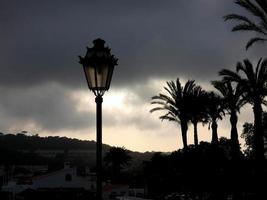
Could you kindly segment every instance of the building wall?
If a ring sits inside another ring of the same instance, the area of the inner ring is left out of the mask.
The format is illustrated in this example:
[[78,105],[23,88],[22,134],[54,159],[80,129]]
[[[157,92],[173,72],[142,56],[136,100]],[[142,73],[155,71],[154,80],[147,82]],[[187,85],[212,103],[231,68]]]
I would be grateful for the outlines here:
[[[95,182],[89,177],[80,177],[76,175],[76,168],[68,168],[70,169],[65,169],[43,176],[33,178],[33,183],[32,187],[36,189],[39,188],[83,188],[88,190],[96,188],[95,187]],[[69,180],[67,176],[71,178]]]
[[[16,184],[19,183],[15,180],[10,180],[6,186],[5,184],[2,188],[3,191],[12,192],[10,193],[16,194],[21,192],[27,189],[35,189],[33,190],[42,189],[55,189],[64,188],[69,189],[82,188],[89,191],[94,191],[96,187],[95,174],[91,174],[91,176],[83,177],[77,176],[76,172],[76,168],[72,168],[65,164],[65,168],[61,170],[55,172],[40,176],[30,178],[31,181],[26,183],[26,182],[22,184]],[[66,176],[71,177],[70,179],[66,179]]]

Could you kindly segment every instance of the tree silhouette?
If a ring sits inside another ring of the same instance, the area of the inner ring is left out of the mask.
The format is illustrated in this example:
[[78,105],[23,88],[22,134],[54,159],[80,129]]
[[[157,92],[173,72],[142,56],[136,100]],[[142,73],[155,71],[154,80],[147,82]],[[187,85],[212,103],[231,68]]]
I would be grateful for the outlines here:
[[222,98],[218,95],[213,92],[209,92],[208,94],[207,92],[207,101],[206,99],[207,105],[207,110],[208,120],[211,126],[212,132],[212,144],[218,145],[218,134],[217,130],[218,126],[217,122],[218,120],[222,120],[224,115],[225,115],[224,110],[224,108],[222,102]]
[[[245,145],[246,149],[244,151],[245,155],[249,158],[252,158],[255,147],[254,146],[254,127],[253,123],[249,123],[247,122],[243,124],[243,130],[241,136],[241,137],[245,139]],[[264,135],[266,141],[267,139],[267,131],[266,133],[267,127],[267,112],[264,112],[263,115],[263,119]],[[266,148],[265,146],[265,150],[266,152]]]
[[107,164],[111,166],[112,170],[112,172],[115,178],[119,178],[118,177],[120,174],[120,172],[123,167],[128,165],[131,159],[131,157],[128,152],[123,146],[123,148],[117,147],[112,147],[105,155],[104,160]]
[[243,124],[243,130],[241,136],[241,137],[245,139],[245,145],[246,149],[244,151],[245,155],[249,158],[251,158],[252,157],[254,153],[253,154],[254,146],[253,148],[254,141],[253,143],[254,137],[254,127],[253,123],[249,123],[247,122]]
[[208,122],[208,118],[206,110],[206,95],[207,95],[205,90],[204,90],[199,86],[197,86],[194,88],[193,89],[190,101],[191,104],[189,114],[190,112],[190,119],[194,127],[194,142],[195,146],[198,146],[198,133],[197,126],[199,122],[202,122],[203,124]]
[[240,155],[240,148],[239,144],[237,126],[238,118],[237,113],[241,112],[240,111],[240,109],[245,103],[245,101],[242,95],[243,95],[243,91],[241,86],[239,83],[234,87],[232,83],[231,82],[217,81],[212,81],[212,85],[220,92],[223,98],[224,109],[228,112],[226,113],[230,115],[231,131],[231,144],[232,142],[231,149],[231,153],[232,159],[236,159],[241,156]]
[[[257,64],[255,71],[252,64],[247,58],[242,62],[238,62],[236,67],[236,71],[228,70],[229,69],[224,69],[219,72],[219,75],[222,76],[224,81],[230,81],[238,83],[242,87],[243,93],[245,100],[253,106],[254,120],[255,135],[254,139],[255,153],[255,157],[258,161],[264,159],[264,152],[263,127],[262,114],[263,116],[262,104],[266,105],[266,101],[264,99],[267,93],[267,86],[266,88],[267,80],[267,59],[260,59]],[[242,71],[242,75],[238,74]]]
[[239,22],[240,23],[233,27],[232,31],[250,31],[254,32],[259,36],[256,36],[252,38],[248,41],[246,45],[246,49],[247,49],[257,42],[263,42],[267,41],[267,1],[265,0],[236,0],[235,3],[243,8],[251,14],[252,14],[255,19],[249,18],[245,16],[237,14],[229,14],[225,16],[224,17],[225,21],[232,20]]
[[163,87],[167,93],[167,95],[161,93],[157,96],[153,96],[152,99],[151,104],[156,104],[160,106],[154,108],[150,110],[150,112],[159,111],[166,111],[167,113],[158,117],[162,120],[166,120],[175,122],[179,124],[180,124],[181,128],[182,138],[183,142],[184,150],[187,150],[188,145],[187,144],[187,136],[188,124],[190,120],[190,115],[191,105],[190,101],[192,98],[192,93],[197,86],[196,85],[194,81],[195,80],[189,80],[185,83],[184,88],[181,84],[179,78],[178,79],[177,77],[176,82],[172,81],[167,82],[167,87]]

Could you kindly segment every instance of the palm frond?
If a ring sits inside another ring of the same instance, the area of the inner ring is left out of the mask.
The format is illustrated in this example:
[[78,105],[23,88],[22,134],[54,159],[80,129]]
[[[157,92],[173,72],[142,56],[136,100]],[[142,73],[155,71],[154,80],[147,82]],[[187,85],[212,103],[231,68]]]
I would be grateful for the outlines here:
[[163,107],[156,107],[150,110],[151,113],[156,111],[165,110]]
[[185,84],[184,88],[183,89],[183,96],[188,96],[186,95],[190,94],[190,91],[191,93],[193,89],[196,85],[195,86],[195,81],[193,80],[188,80]]
[[255,0],[261,9],[266,13],[267,13],[267,1],[265,0]]
[[239,23],[232,28],[232,31],[250,31],[255,32],[265,37],[255,37],[249,40],[246,45],[246,50],[247,50],[254,44],[260,42],[266,42],[267,38],[266,39],[267,33],[267,1],[265,0],[236,0],[235,3],[246,10],[247,11],[255,17],[255,20],[246,16],[241,15],[237,14],[229,14],[225,16],[224,15],[224,20],[227,21],[231,20],[236,21]]
[[236,14],[230,14],[223,17],[225,21],[232,20],[233,20],[241,22],[241,23],[235,26],[232,30],[233,31],[245,31],[250,30],[255,31],[262,34],[266,35],[266,31],[262,28],[262,25],[258,25],[253,22],[248,18],[245,16],[240,15]]
[[175,96],[176,95],[176,91],[177,89],[174,82],[172,81],[168,82],[167,83],[168,88],[166,87],[164,87],[168,89],[167,91],[171,96]]
[[267,41],[267,39],[262,38],[258,37],[254,37],[256,38],[252,38],[247,42],[246,46],[246,50],[248,50],[248,48],[250,48],[254,43],[259,42],[263,42]]
[[249,23],[249,24],[253,23],[251,20],[244,16],[236,14],[230,14],[226,15],[223,17],[225,21],[232,20],[233,20]]
[[155,101],[151,101],[151,105],[152,104],[164,105],[167,104],[163,101],[161,101],[157,100],[159,101],[153,100]]
[[170,97],[164,94],[160,94],[157,96],[152,97],[152,100],[156,100],[163,101],[166,103],[174,105],[176,104],[175,99],[173,99]]
[[243,71],[249,79],[255,79],[255,76],[253,64],[251,63],[249,59],[245,59],[243,60],[244,66]]
[[178,120],[172,117],[165,115],[159,117],[162,121],[165,120],[171,121],[178,122]]
[[227,96],[228,94],[229,93],[227,88],[225,84],[227,83],[223,81],[211,81],[211,83],[214,87],[215,88],[224,96]]
[[256,80],[258,77],[261,66],[262,58],[260,58],[258,62],[256,67],[255,74]]
[[232,30],[233,32],[238,31],[254,31],[258,33],[266,35],[266,34],[262,29],[262,28],[254,24],[240,23],[242,24],[239,24],[233,27]]
[[239,82],[241,79],[240,75],[233,71],[226,69],[222,69],[224,70],[219,71],[219,75],[223,77],[223,81],[228,81]]
[[176,81],[176,94],[178,98],[182,98],[182,92],[183,88],[180,82],[179,78],[177,78]]
[[176,99],[176,94],[177,96],[176,92],[171,89],[170,89],[166,87],[164,87],[164,90],[168,92],[167,93],[171,96],[172,99]]
[[236,2],[235,3],[244,8],[249,12],[253,14],[253,15],[257,17],[261,20],[266,22],[266,17],[262,9],[258,7],[258,6],[254,4],[249,0],[236,0]]
[[264,106],[267,106],[267,101],[265,100],[263,100],[262,103]]
[[257,84],[264,85],[267,81],[267,59],[266,57],[263,61],[260,59],[257,65],[256,73],[257,79],[258,80]]

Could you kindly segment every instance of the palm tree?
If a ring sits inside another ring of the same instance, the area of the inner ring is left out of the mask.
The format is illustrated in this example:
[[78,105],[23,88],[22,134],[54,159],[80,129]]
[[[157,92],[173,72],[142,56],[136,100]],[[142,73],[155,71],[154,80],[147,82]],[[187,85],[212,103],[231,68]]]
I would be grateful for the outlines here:
[[189,113],[190,113],[190,119],[193,125],[194,129],[194,142],[195,146],[198,146],[198,133],[197,126],[199,122],[202,122],[204,124],[208,122],[207,119],[208,117],[206,111],[206,91],[201,88],[200,86],[196,86],[193,90],[192,92],[191,105],[190,107],[191,109]]
[[248,41],[246,45],[246,49],[247,49],[257,42],[263,42],[267,41],[267,0],[237,0],[234,2],[246,10],[251,14],[253,15],[256,21],[245,16],[244,16],[237,14],[231,14],[224,16],[225,21],[232,20],[237,21],[240,23],[233,27],[232,31],[250,31],[254,32],[259,36],[256,36],[252,38]]
[[160,94],[156,96],[153,96],[152,99],[151,104],[156,104],[160,106],[154,108],[149,111],[151,112],[160,111],[164,111],[168,112],[158,118],[162,119],[160,120],[166,120],[175,122],[179,124],[180,124],[181,128],[182,138],[184,149],[185,150],[187,150],[187,136],[188,124],[190,120],[190,112],[189,114],[191,103],[190,105],[190,101],[192,94],[192,92],[196,86],[195,82],[193,80],[189,80],[185,83],[184,88],[181,84],[179,78],[177,78],[176,82],[172,81],[167,82],[167,87],[164,87],[164,89],[167,93],[167,95],[165,94]]
[[[252,64],[247,58],[242,62],[238,62],[236,67],[236,71],[232,71],[230,70],[224,69],[219,72],[219,75],[222,76],[224,81],[230,81],[238,83],[242,87],[243,93],[245,100],[253,106],[255,134],[254,141],[255,153],[255,157],[258,161],[264,159],[264,154],[263,125],[262,114],[263,116],[262,104],[266,105],[266,101],[264,99],[267,93],[267,59],[260,59],[257,64],[255,71]],[[241,75],[238,73],[240,72],[244,73]]]
[[241,86],[238,82],[234,88],[232,83],[228,81],[229,82],[219,81],[212,81],[212,85],[220,92],[223,98],[224,109],[228,112],[226,113],[230,115],[231,131],[231,147],[232,159],[236,159],[239,157],[240,153],[240,148],[239,144],[237,126],[238,118],[237,113],[241,112],[240,111],[240,109],[245,103],[245,101],[242,95],[243,95],[243,91]]
[[224,108],[222,102],[222,98],[218,95],[213,92],[208,92],[206,98],[207,106],[206,110],[207,109],[208,120],[211,126],[212,132],[212,144],[217,145],[218,143],[218,131],[217,133],[218,123],[217,125],[218,120],[222,120],[224,115],[225,115],[224,110]]
[[131,157],[129,154],[128,150],[127,150],[123,147],[124,148],[116,147],[111,147],[109,151],[105,155],[104,160],[107,164],[111,166],[114,177],[118,177],[122,168],[123,167],[128,165],[131,159]]

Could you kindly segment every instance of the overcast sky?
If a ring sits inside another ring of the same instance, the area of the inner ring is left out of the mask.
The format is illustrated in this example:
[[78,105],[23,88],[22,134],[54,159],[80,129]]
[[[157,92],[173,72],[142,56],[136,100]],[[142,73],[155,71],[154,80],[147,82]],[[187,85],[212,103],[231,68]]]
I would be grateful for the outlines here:
[[[110,90],[104,95],[103,110],[103,141],[108,144],[118,146],[124,146],[129,149],[140,151],[172,151],[182,147],[180,127],[169,122],[161,122],[156,114],[149,113],[151,96],[161,93],[166,81],[173,80],[178,77],[183,81],[194,79],[206,89],[211,89],[210,80],[216,80],[218,71],[223,68],[234,69],[236,62],[248,58],[255,62],[261,57],[265,56],[266,48],[262,45],[256,45],[247,52],[244,45],[251,35],[247,33],[231,33],[232,23],[225,23],[221,17],[232,12],[245,13],[230,0],[150,0],[142,1],[136,0],[92,1],[50,0],[44,1],[28,0],[22,1],[0,0],[0,131],[4,133],[15,133],[25,130],[33,134],[38,134],[42,136],[55,135],[91,140],[95,140],[95,105],[94,96],[89,92],[82,69],[78,61],[78,55],[84,55],[86,51],[86,46],[92,47],[92,41],[99,37],[105,40],[114,55],[119,58],[119,64],[115,70]],[[241,113],[238,126],[241,133],[242,124],[246,121],[252,121],[251,107],[247,106]],[[227,118],[220,123],[219,130],[219,136],[229,137],[230,126]],[[209,141],[212,137],[209,129],[200,125],[200,139]],[[189,142],[193,142],[192,127],[188,132]]]

